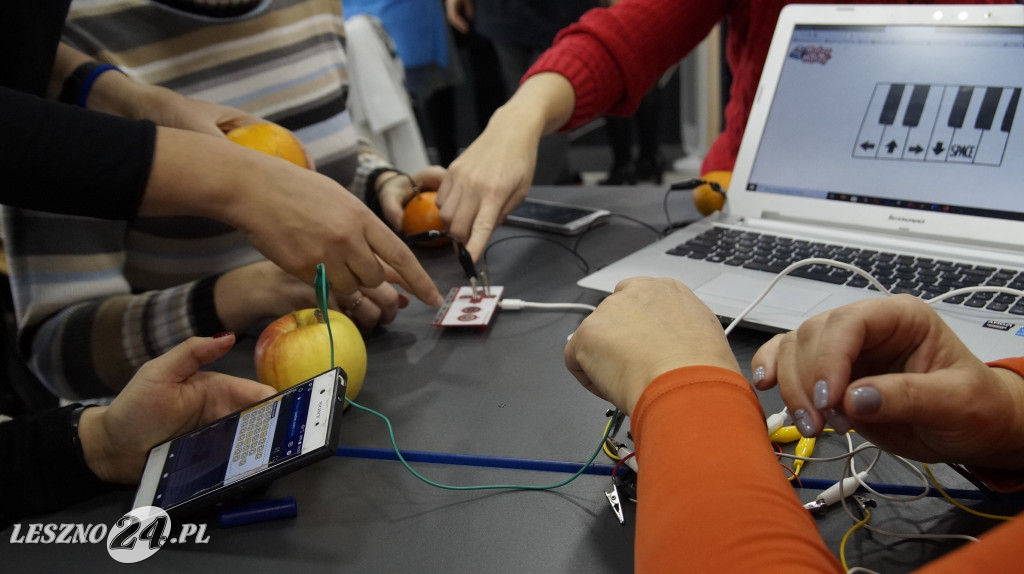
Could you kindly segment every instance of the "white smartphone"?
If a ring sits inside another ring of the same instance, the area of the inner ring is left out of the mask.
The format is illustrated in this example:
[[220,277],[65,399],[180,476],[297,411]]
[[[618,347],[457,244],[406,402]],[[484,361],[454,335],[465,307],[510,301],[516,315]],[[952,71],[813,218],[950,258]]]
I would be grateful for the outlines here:
[[516,207],[507,217],[505,222],[514,225],[558,233],[566,235],[576,235],[603,222],[610,214],[608,210],[535,199],[527,198]]
[[154,447],[151,451],[132,507],[156,506],[173,515],[185,514],[266,486],[273,479],[335,454],[338,443],[338,428],[345,394],[346,376],[342,368],[335,368],[239,411]]

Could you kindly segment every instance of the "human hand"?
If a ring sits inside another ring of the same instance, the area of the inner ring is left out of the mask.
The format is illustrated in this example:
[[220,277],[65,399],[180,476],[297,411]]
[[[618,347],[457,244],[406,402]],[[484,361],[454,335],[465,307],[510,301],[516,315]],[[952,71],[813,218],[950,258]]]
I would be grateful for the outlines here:
[[[318,303],[314,289],[269,261],[260,261],[231,270],[221,275],[214,284],[214,304],[221,323],[229,332],[246,332],[261,320],[274,319],[300,309],[316,307]],[[375,288],[364,287],[354,294],[331,293],[329,306],[346,313],[363,333],[371,331],[378,325],[390,323],[395,317],[399,308],[404,308],[410,300],[407,296],[398,292],[390,283],[385,282]]]
[[661,374],[685,366],[704,365],[717,366],[739,372],[739,367],[733,355],[717,317],[683,284],[670,279],[634,278],[620,282],[612,295],[608,296],[589,317],[584,320],[566,345],[564,353],[566,366],[585,388],[614,404],[622,412],[630,414],[646,386]]
[[[140,119],[148,119],[161,126],[194,131],[222,138],[233,129],[247,125],[266,123],[271,122],[235,108],[184,96],[166,88],[132,82],[134,86],[132,90],[125,92],[135,94],[130,100],[131,108],[128,117]],[[296,140],[302,149],[306,159],[306,168],[315,169],[315,163],[312,155],[296,135]]]
[[450,25],[463,34],[470,32],[470,23],[473,18],[474,6],[473,0],[446,0],[445,3],[447,19]]
[[531,76],[521,84],[514,95],[492,115],[484,131],[449,167],[448,172],[438,190],[437,202],[441,217],[451,234],[464,243],[475,262],[479,259],[494,229],[528,194],[535,170],[538,146],[542,136],[554,132],[569,121],[575,105],[575,93],[571,83],[559,74],[546,72]]
[[[136,81],[123,73],[106,73],[100,75],[93,84],[87,103],[89,109],[132,119],[147,119],[161,126],[193,131],[223,138],[227,132],[241,126],[268,122],[260,118],[236,108],[217,104],[185,96],[166,88]],[[55,79],[61,79],[77,65],[90,59],[84,54],[62,43],[58,49],[55,68],[64,72],[55,74]],[[313,157],[303,145],[307,167],[314,169]]]
[[275,394],[273,388],[253,381],[218,373],[199,370],[225,354],[236,342],[232,334],[213,338],[194,337],[143,365],[128,384],[108,407],[87,408],[81,415],[79,434],[87,465],[102,480],[113,483],[135,484],[140,480],[150,449],[160,443]]
[[385,325],[391,323],[397,315],[398,310],[406,307],[410,301],[408,296],[399,292],[389,282],[385,282],[376,287],[362,287],[355,297],[348,296],[349,301],[339,304],[340,310],[350,317],[359,329],[364,333],[372,331],[377,325]]
[[457,158],[452,162],[438,189],[437,201],[441,217],[451,234],[463,242],[474,261],[478,261],[495,227],[528,195],[536,165],[536,158],[540,134],[503,120],[498,111],[478,138]]
[[170,128],[158,128],[157,150],[139,215],[149,216],[194,215],[217,219],[234,226],[265,256],[286,271],[311,285],[319,263],[324,263],[331,286],[340,294],[351,295],[362,287],[375,288],[386,280],[400,284],[427,304],[437,306],[443,302],[440,293],[407,245],[357,198],[328,177],[271,156],[250,150],[222,139]]
[[1009,371],[990,368],[976,358],[927,304],[914,297],[901,295],[856,303],[824,313],[805,322],[798,330],[774,337],[755,354],[751,364],[756,376],[762,367],[764,377],[754,383],[762,391],[777,384],[797,427],[806,436],[817,435],[826,421],[841,433],[853,427],[866,439],[888,451],[924,462],[944,461],[1000,468],[1024,468],[1024,380]]
[[404,214],[404,207],[418,191],[436,191],[440,185],[446,172],[445,168],[438,166],[429,166],[407,177],[401,176],[394,177],[398,172],[385,172],[378,177],[378,181],[384,181],[378,192],[378,200],[384,218],[393,230],[400,233]]

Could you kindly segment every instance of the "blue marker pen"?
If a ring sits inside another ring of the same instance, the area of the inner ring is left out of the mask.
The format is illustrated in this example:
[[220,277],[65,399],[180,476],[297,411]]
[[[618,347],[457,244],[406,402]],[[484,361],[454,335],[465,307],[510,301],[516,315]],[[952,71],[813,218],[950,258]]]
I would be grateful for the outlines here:
[[294,497],[290,496],[282,498],[251,503],[223,511],[218,516],[218,524],[223,527],[230,527],[282,518],[297,517],[297,505]]

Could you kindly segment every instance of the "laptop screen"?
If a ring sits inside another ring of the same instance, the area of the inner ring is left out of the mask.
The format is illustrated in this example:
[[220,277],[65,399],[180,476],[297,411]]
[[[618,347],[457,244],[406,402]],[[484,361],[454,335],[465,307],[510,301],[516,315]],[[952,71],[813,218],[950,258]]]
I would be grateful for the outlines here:
[[1024,221],[1024,64],[1024,29],[1012,27],[798,25],[795,29],[749,177],[747,191],[991,217]]

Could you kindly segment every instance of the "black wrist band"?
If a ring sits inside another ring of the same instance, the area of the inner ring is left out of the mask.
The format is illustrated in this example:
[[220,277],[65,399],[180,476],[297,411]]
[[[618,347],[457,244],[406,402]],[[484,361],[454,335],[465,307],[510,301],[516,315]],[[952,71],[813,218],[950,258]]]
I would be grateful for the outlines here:
[[97,405],[79,405],[72,411],[69,423],[70,444],[73,452],[79,461],[85,463],[85,456],[83,447],[80,439],[79,430],[81,415],[86,409]]
[[113,70],[121,71],[117,67],[107,63],[95,61],[89,61],[81,64],[65,79],[59,97],[59,101],[80,107],[85,108],[89,93],[95,80],[106,71]]

